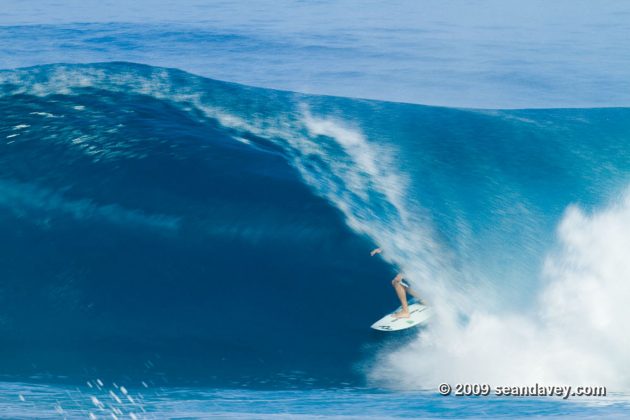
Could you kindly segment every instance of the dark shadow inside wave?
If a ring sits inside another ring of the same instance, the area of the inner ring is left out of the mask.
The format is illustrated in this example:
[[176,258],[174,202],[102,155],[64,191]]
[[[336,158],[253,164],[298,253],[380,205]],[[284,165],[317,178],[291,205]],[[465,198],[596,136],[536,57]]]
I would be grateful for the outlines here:
[[370,243],[347,229],[339,212],[319,197],[314,196],[276,147],[256,138],[257,148],[234,140],[231,133],[212,120],[150,97],[91,89],[79,95],[38,97],[17,95],[0,99],[4,135],[20,132],[11,144],[1,145],[0,166],[0,228],[3,233],[0,242],[0,329],[2,336],[0,367],[4,373],[20,375],[62,375],[74,378],[100,376],[143,378],[160,382],[263,386],[277,383],[309,385],[358,383],[362,380],[355,363],[363,357],[365,345],[375,341],[368,325],[396,303],[387,283],[392,271],[383,263],[369,257]]

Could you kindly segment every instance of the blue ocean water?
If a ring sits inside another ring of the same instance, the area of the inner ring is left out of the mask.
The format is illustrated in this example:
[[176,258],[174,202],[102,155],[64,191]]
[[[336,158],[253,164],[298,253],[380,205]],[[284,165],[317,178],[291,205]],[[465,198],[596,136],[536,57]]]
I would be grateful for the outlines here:
[[[563,289],[563,273],[541,274],[557,241],[557,226],[573,223],[567,208],[576,203],[587,213],[601,212],[623,192],[629,180],[630,155],[625,140],[630,130],[628,109],[571,109],[504,111],[465,110],[308,95],[261,89],[212,80],[179,71],[128,63],[53,65],[1,72],[2,147],[0,171],[0,223],[2,227],[2,371],[11,380],[72,384],[105,376],[111,383],[157,383],[172,404],[179,404],[179,387],[195,386],[222,394],[244,388],[242,399],[285,399],[284,389],[296,389],[299,401],[311,395],[315,403],[289,407],[291,414],[335,413],[339,402],[326,406],[327,394],[335,389],[367,411],[374,391],[379,396],[371,416],[384,416],[379,400],[408,398],[382,389],[422,390],[419,406],[431,401],[436,416],[446,415],[435,391],[438,382],[475,378],[512,383],[528,380],[518,368],[541,380],[608,386],[612,394],[626,391],[625,354],[624,305],[614,299],[625,294],[624,265],[603,266],[598,290],[585,286],[586,299],[607,300],[615,319],[601,325],[597,313],[587,313],[575,332],[561,322],[576,309],[551,292]],[[460,317],[455,328],[446,323],[402,334],[382,335],[367,327],[396,303],[387,281],[395,272],[399,266],[445,318]],[[478,402],[478,413],[507,414],[522,402],[509,400]],[[523,414],[570,409],[590,415],[582,406],[533,401]],[[585,246],[590,253],[612,252],[607,227],[603,245],[595,239],[570,244],[569,251]],[[573,286],[580,292],[580,274],[589,281],[599,267],[583,262],[577,266],[588,274],[570,273]],[[562,310],[560,320],[538,303],[541,294]],[[621,223],[621,236],[625,225],[623,201],[621,213],[607,216],[607,224]],[[386,249],[383,260],[368,257],[375,243]],[[510,324],[513,313],[538,321]],[[566,355],[582,338],[584,354]],[[526,352],[501,359],[511,345]],[[565,365],[593,364],[567,374]],[[448,370],[461,364],[486,371]],[[256,413],[258,403],[234,410]],[[543,350],[549,359],[525,359]],[[594,230],[577,224],[580,237]],[[571,301],[581,307],[584,297],[578,293]],[[597,410],[617,414],[615,404]],[[532,336],[512,337],[513,332],[531,331]],[[407,415],[407,406],[390,415]],[[458,411],[469,406],[454,400]],[[461,347],[463,336],[471,348]]]
[[[232,2],[188,2],[185,8],[162,2],[123,5],[119,1],[9,2],[0,15],[0,276],[0,416],[7,418],[198,418],[342,417],[349,418],[626,417],[630,385],[628,325],[630,209],[627,6],[624,2],[556,2],[541,15],[542,2],[390,2],[386,12],[378,2],[280,2],[273,7],[264,2]],[[398,304],[388,282],[400,269],[437,311],[429,327],[382,335],[367,327]],[[436,391],[440,382],[500,385],[570,385],[607,386],[606,398],[441,397]],[[382,258],[370,258],[370,249],[383,247]],[[448,105],[443,107],[356,98]]]
[[176,3],[163,0],[141,0],[131,3],[121,0],[94,1],[68,0],[4,0],[0,16],[0,69],[64,62],[85,63],[121,60],[181,69],[206,77],[257,86],[309,93],[447,106],[487,108],[545,108],[615,106],[630,106],[630,50],[628,46],[630,5],[620,0],[587,1],[557,0],[551,5],[545,0],[520,1],[392,0],[385,6],[379,1],[338,0],[222,1],[187,0]]
[[41,419],[74,418],[137,418],[158,419],[162,418],[265,419],[318,418],[353,419],[373,418],[386,419],[411,418],[518,418],[551,415],[555,418],[578,418],[582,419],[613,418],[625,418],[629,406],[622,398],[612,397],[605,402],[594,400],[577,404],[565,401],[542,400],[537,401],[531,398],[514,399],[510,400],[498,398],[491,402],[475,397],[464,397],[456,399],[438,398],[431,394],[419,392],[395,392],[373,389],[330,389],[254,391],[244,389],[218,389],[157,387],[144,383],[132,388],[116,383],[105,383],[99,379],[94,379],[81,386],[44,386],[32,384],[14,383],[1,385],[0,404],[3,408],[3,417],[12,418],[32,417]]

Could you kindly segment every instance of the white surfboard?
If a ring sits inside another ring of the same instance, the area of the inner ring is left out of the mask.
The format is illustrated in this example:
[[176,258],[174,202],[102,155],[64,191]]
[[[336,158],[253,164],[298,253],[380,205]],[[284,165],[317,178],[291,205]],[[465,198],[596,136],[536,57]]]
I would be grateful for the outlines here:
[[409,318],[397,318],[392,315],[401,309],[400,307],[391,313],[385,316],[373,324],[371,328],[381,331],[397,331],[413,327],[421,324],[427,321],[431,317],[432,313],[431,308],[425,305],[418,303],[409,303],[409,310],[410,314]]

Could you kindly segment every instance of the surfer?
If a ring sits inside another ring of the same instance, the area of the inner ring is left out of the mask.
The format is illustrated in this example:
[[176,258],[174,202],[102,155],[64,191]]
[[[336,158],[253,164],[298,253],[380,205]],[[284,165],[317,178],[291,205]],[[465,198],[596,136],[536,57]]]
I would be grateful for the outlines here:
[[[422,300],[418,294],[412,289],[408,283],[404,281],[404,276],[402,273],[398,273],[391,282],[399,299],[401,303],[401,310],[396,312],[391,315],[397,318],[409,318],[410,315],[408,307],[407,292],[408,293],[422,303]],[[370,256],[374,256],[383,252],[380,248],[376,248],[370,252]]]

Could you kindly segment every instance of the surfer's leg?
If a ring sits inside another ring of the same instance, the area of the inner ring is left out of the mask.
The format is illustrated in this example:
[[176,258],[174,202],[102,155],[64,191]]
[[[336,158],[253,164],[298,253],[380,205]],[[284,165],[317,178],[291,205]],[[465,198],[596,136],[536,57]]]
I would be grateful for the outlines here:
[[392,284],[401,303],[401,310],[393,314],[394,317],[399,318],[406,318],[410,316],[409,313],[408,305],[405,287],[401,283],[403,278],[402,274],[398,274],[392,281]]
[[425,305],[427,304],[425,299],[421,298],[419,294],[414,290],[410,287],[407,287],[406,290],[407,294],[408,293],[416,299],[419,304]]

